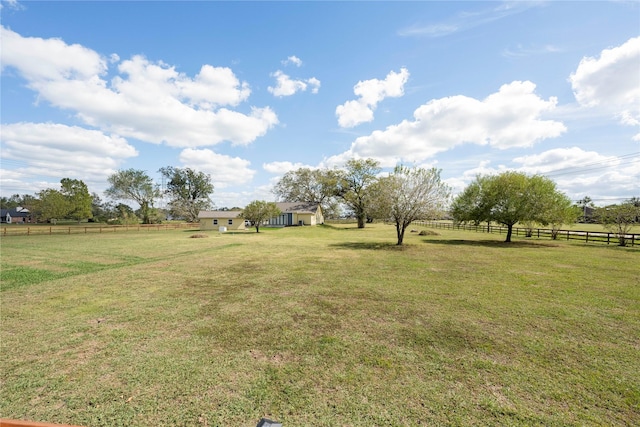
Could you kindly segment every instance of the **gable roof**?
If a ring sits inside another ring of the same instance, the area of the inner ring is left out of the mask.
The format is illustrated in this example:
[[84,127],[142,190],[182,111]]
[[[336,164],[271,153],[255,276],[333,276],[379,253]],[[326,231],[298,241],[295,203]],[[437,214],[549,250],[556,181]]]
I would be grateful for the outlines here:
[[212,218],[221,219],[230,219],[241,218],[240,215],[243,211],[200,211],[197,218],[214,219]]
[[12,217],[25,217],[25,218],[30,216],[30,212],[27,209],[23,208],[13,208],[11,209],[1,209],[0,212],[0,216],[4,217],[8,214]]
[[320,206],[318,203],[312,202],[276,202],[277,207],[284,213],[299,213],[316,214]]

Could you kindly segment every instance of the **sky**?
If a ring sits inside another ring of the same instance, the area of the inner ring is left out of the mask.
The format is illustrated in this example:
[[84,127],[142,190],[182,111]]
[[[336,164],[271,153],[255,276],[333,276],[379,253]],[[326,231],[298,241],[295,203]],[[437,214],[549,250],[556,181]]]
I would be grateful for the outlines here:
[[574,202],[588,195],[598,206],[640,196],[640,1],[394,2],[171,2],[74,2],[1,0],[0,23],[1,102],[0,195],[33,194],[45,188],[59,188],[61,178],[82,179],[91,191],[103,196],[108,176],[121,169],[142,169],[162,187],[161,166],[187,167],[210,174],[215,187],[212,199],[216,207],[241,207],[253,200],[276,200],[270,189],[286,171],[301,168],[339,168],[350,158],[374,158],[388,171],[398,164],[439,169],[455,195],[478,175],[513,170],[550,177]]

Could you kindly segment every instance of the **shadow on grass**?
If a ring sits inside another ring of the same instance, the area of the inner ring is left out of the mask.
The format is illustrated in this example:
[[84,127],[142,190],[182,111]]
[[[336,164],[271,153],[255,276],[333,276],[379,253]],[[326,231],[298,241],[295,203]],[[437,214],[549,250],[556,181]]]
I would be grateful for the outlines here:
[[449,245],[456,246],[460,245],[469,246],[503,248],[521,248],[525,247],[530,248],[539,248],[560,247],[561,245],[557,243],[533,241],[517,241],[507,242],[499,240],[474,240],[452,239],[440,239],[436,240],[423,240],[422,242],[427,244],[444,245]]
[[401,251],[407,248],[407,245],[398,246],[394,243],[384,242],[342,242],[328,245],[331,247],[344,249],[367,250],[388,250]]
[[365,229],[359,229],[355,223],[337,224],[336,225],[330,224],[324,223],[326,224],[321,224],[320,227],[335,230],[344,231],[363,230]]

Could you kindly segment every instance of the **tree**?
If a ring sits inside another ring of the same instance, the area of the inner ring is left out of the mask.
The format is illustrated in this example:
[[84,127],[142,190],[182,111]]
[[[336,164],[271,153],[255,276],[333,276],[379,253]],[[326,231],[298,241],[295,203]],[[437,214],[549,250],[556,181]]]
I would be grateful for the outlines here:
[[37,210],[40,216],[44,219],[55,223],[58,219],[62,219],[66,217],[70,211],[70,206],[68,200],[60,191],[53,189],[46,189],[41,191],[37,194],[38,196]]
[[337,178],[335,171],[322,169],[299,168],[299,169],[287,172],[276,184],[272,191],[279,200],[289,202],[311,202],[320,204],[324,215],[327,217],[333,217],[337,215],[338,209],[338,204],[335,196],[334,198]]
[[510,242],[514,225],[519,222],[536,222],[547,226],[552,220],[552,212],[558,202],[562,200],[565,196],[556,189],[556,184],[548,178],[539,175],[529,176],[520,172],[508,171],[498,175],[486,176],[479,176],[454,200],[452,212],[455,220],[463,222],[472,221],[478,223],[482,221],[494,221],[507,226],[506,242]]
[[116,217],[115,210],[113,203],[107,201],[103,201],[98,194],[94,192],[91,194],[92,202],[92,220],[95,222],[106,222],[111,219]]
[[67,200],[69,211],[66,216],[74,219],[79,222],[84,219],[92,218],[92,198],[85,183],[81,180],[66,178],[61,179],[61,193]]
[[113,199],[130,200],[138,203],[140,207],[143,223],[148,224],[151,222],[150,217],[150,210],[153,206],[154,199],[159,196],[159,191],[156,185],[154,185],[152,180],[144,171],[131,169],[120,170],[108,177],[110,187],[105,190],[105,194]]
[[346,164],[344,170],[339,170],[335,171],[336,177],[336,184],[334,190],[334,194],[342,200],[353,212],[357,219],[358,224],[358,228],[364,228],[369,208],[370,198],[370,194],[369,187],[377,181],[377,176],[381,170],[378,162],[372,159],[351,159]]
[[136,215],[133,209],[128,205],[121,203],[114,206],[114,217],[110,219],[115,223],[123,225],[135,224],[139,224],[139,219]]
[[372,194],[376,194],[371,200],[371,213],[377,218],[392,222],[396,225],[397,239],[397,245],[402,245],[406,229],[413,221],[421,219],[433,219],[441,213],[449,196],[449,187],[440,180],[440,171],[436,169],[410,168],[402,166],[397,166],[392,174],[379,180],[371,186]]
[[213,193],[214,189],[210,175],[187,168],[182,169],[169,166],[160,169],[159,172],[168,180],[165,192],[170,198],[169,206],[171,215],[179,218],[183,218],[189,222],[197,222],[199,211],[204,210],[211,209],[213,205],[209,197]]
[[627,236],[630,232],[632,227],[638,223],[638,217],[640,217],[640,207],[636,206],[632,200],[621,204],[608,206],[597,209],[596,216],[599,222],[609,231],[615,234],[618,238],[620,246],[626,246],[627,242]]
[[573,205],[570,199],[565,194],[558,192],[556,192],[547,199],[548,203],[543,212],[545,222],[551,226],[552,239],[556,239],[561,228],[566,224],[574,224],[581,215],[581,211],[577,206]]
[[274,202],[259,201],[257,200],[251,202],[247,205],[239,216],[250,222],[252,226],[255,226],[257,234],[259,232],[259,228],[262,223],[270,218],[275,217],[281,214],[280,210]]
[[8,197],[0,197],[0,208],[5,209],[13,209],[23,205],[21,205],[21,203],[22,197],[18,194],[13,194],[12,196]]
[[487,177],[477,175],[474,181],[468,185],[460,195],[454,199],[451,209],[451,213],[454,219],[458,222],[472,222],[477,225],[486,220],[490,226],[490,219],[491,200],[487,192],[488,188]]

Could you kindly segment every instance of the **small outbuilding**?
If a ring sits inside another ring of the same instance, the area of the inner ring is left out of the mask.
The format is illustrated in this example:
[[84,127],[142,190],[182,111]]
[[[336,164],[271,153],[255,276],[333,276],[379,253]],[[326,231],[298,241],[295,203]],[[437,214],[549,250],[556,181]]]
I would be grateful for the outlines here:
[[241,217],[242,211],[200,211],[198,217],[200,225],[200,230],[210,230],[231,231],[246,230],[245,219]]

